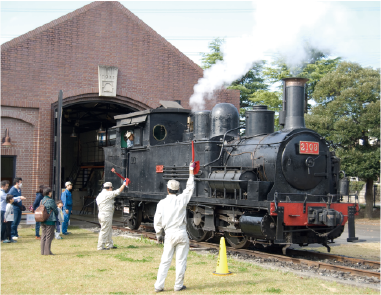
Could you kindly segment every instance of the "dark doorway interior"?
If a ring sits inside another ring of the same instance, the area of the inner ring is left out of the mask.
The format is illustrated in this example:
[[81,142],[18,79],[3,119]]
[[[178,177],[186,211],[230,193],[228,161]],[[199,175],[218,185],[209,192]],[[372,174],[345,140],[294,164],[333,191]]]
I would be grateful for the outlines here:
[[16,169],[16,156],[1,156],[1,180],[7,180],[10,182],[10,186],[11,186],[15,177]]
[[94,205],[84,206],[90,204],[98,194],[103,183],[104,159],[103,146],[115,145],[115,138],[116,134],[115,130],[110,128],[116,125],[115,115],[126,114],[137,111],[133,109],[119,104],[102,102],[89,102],[64,106],[62,110],[61,173],[61,187],[64,188],[65,181],[71,181],[73,184],[73,213],[79,213],[84,214],[93,213]]

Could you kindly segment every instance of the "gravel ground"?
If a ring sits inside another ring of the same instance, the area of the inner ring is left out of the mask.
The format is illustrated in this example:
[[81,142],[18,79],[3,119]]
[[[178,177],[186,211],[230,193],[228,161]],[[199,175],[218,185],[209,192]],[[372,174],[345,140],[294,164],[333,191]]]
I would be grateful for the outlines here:
[[[359,287],[365,287],[380,290],[380,280],[377,278],[361,277],[352,275],[346,272],[326,270],[317,268],[317,267],[300,264],[295,264],[291,262],[285,262],[272,258],[261,258],[245,254],[241,254],[231,251],[227,251],[227,257],[248,263],[252,263],[267,268],[275,269],[283,271],[289,271],[301,276],[324,279],[324,280],[335,281],[340,283],[353,285]],[[332,263],[332,260],[325,259],[321,260],[316,259],[315,261],[320,261],[326,263],[342,265],[343,266],[376,271],[380,272],[380,269],[374,269],[369,266],[335,261],[337,262]],[[140,234],[135,234],[127,233],[118,229],[113,231],[113,236],[122,236],[126,238],[139,238]],[[217,255],[219,254],[217,249],[211,249],[209,250],[197,251],[201,254],[210,254]],[[97,233],[101,230],[98,226],[94,228],[89,228],[90,231]]]

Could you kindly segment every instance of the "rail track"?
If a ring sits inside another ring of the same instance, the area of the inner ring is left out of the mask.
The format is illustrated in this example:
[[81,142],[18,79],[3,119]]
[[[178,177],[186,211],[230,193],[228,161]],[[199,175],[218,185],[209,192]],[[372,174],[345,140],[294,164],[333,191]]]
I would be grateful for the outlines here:
[[[247,256],[255,258],[260,258],[268,260],[271,259],[275,261],[297,264],[324,270],[341,272],[355,276],[374,278],[380,280],[380,262],[360,259],[331,254],[314,252],[301,250],[287,249],[287,255],[274,254],[261,251],[246,249],[237,249],[227,246],[226,248],[229,254],[237,254],[243,256]],[[154,232],[145,231],[144,229],[152,229],[152,227],[141,226],[142,230],[134,230],[128,229],[122,226],[113,226],[114,229],[133,234],[138,234],[147,238],[156,240],[156,236]],[[219,244],[203,242],[198,242],[191,240],[190,247],[194,250],[219,250]],[[357,267],[351,267],[343,265],[339,265],[338,263],[344,264],[346,263]],[[99,225],[97,222],[86,221],[88,222]],[[329,261],[330,263],[320,261],[322,260]]]

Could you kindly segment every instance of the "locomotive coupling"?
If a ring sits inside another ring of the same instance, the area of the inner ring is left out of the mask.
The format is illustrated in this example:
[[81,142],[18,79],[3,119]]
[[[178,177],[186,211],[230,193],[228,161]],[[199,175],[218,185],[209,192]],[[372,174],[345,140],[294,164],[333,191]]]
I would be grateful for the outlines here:
[[309,207],[308,214],[308,223],[311,224],[321,225],[332,226],[336,226],[342,223],[344,217],[342,213],[337,211],[333,209],[329,209],[322,207]]

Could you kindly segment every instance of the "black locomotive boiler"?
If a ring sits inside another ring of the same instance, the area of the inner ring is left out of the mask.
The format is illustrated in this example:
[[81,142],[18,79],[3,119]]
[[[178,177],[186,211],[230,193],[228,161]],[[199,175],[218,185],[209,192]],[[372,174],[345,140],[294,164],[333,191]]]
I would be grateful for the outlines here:
[[[348,220],[349,241],[355,240],[354,216],[358,211],[358,204],[342,202],[342,196],[348,194],[346,182],[340,183],[340,159],[330,150],[325,139],[312,130],[305,128],[304,118],[305,90],[305,78],[286,78],[284,82],[283,108],[278,119],[284,128],[274,133],[274,113],[265,106],[257,106],[246,112],[246,126],[239,126],[239,113],[232,104],[224,103],[217,104],[211,111],[192,112],[181,108],[160,108],[116,116],[116,146],[105,147],[105,180],[115,184],[121,181],[110,169],[114,168],[131,179],[131,184],[119,197],[117,201],[123,208],[128,228],[137,229],[142,222],[152,222],[157,203],[166,196],[166,182],[171,179],[180,181],[180,192],[185,186],[188,175],[188,165],[192,158],[191,144],[194,140],[196,159],[200,161],[200,170],[195,177],[195,190],[187,209],[187,229],[190,237],[197,241],[205,241],[217,235],[224,235],[228,243],[235,248],[243,248],[251,244],[266,246],[281,245],[285,251],[290,244],[297,244],[304,246],[314,243],[325,245],[329,251],[328,243],[341,235]],[[134,146],[127,149],[125,134],[128,130],[134,133]],[[240,131],[245,128],[245,135],[240,137]]]

